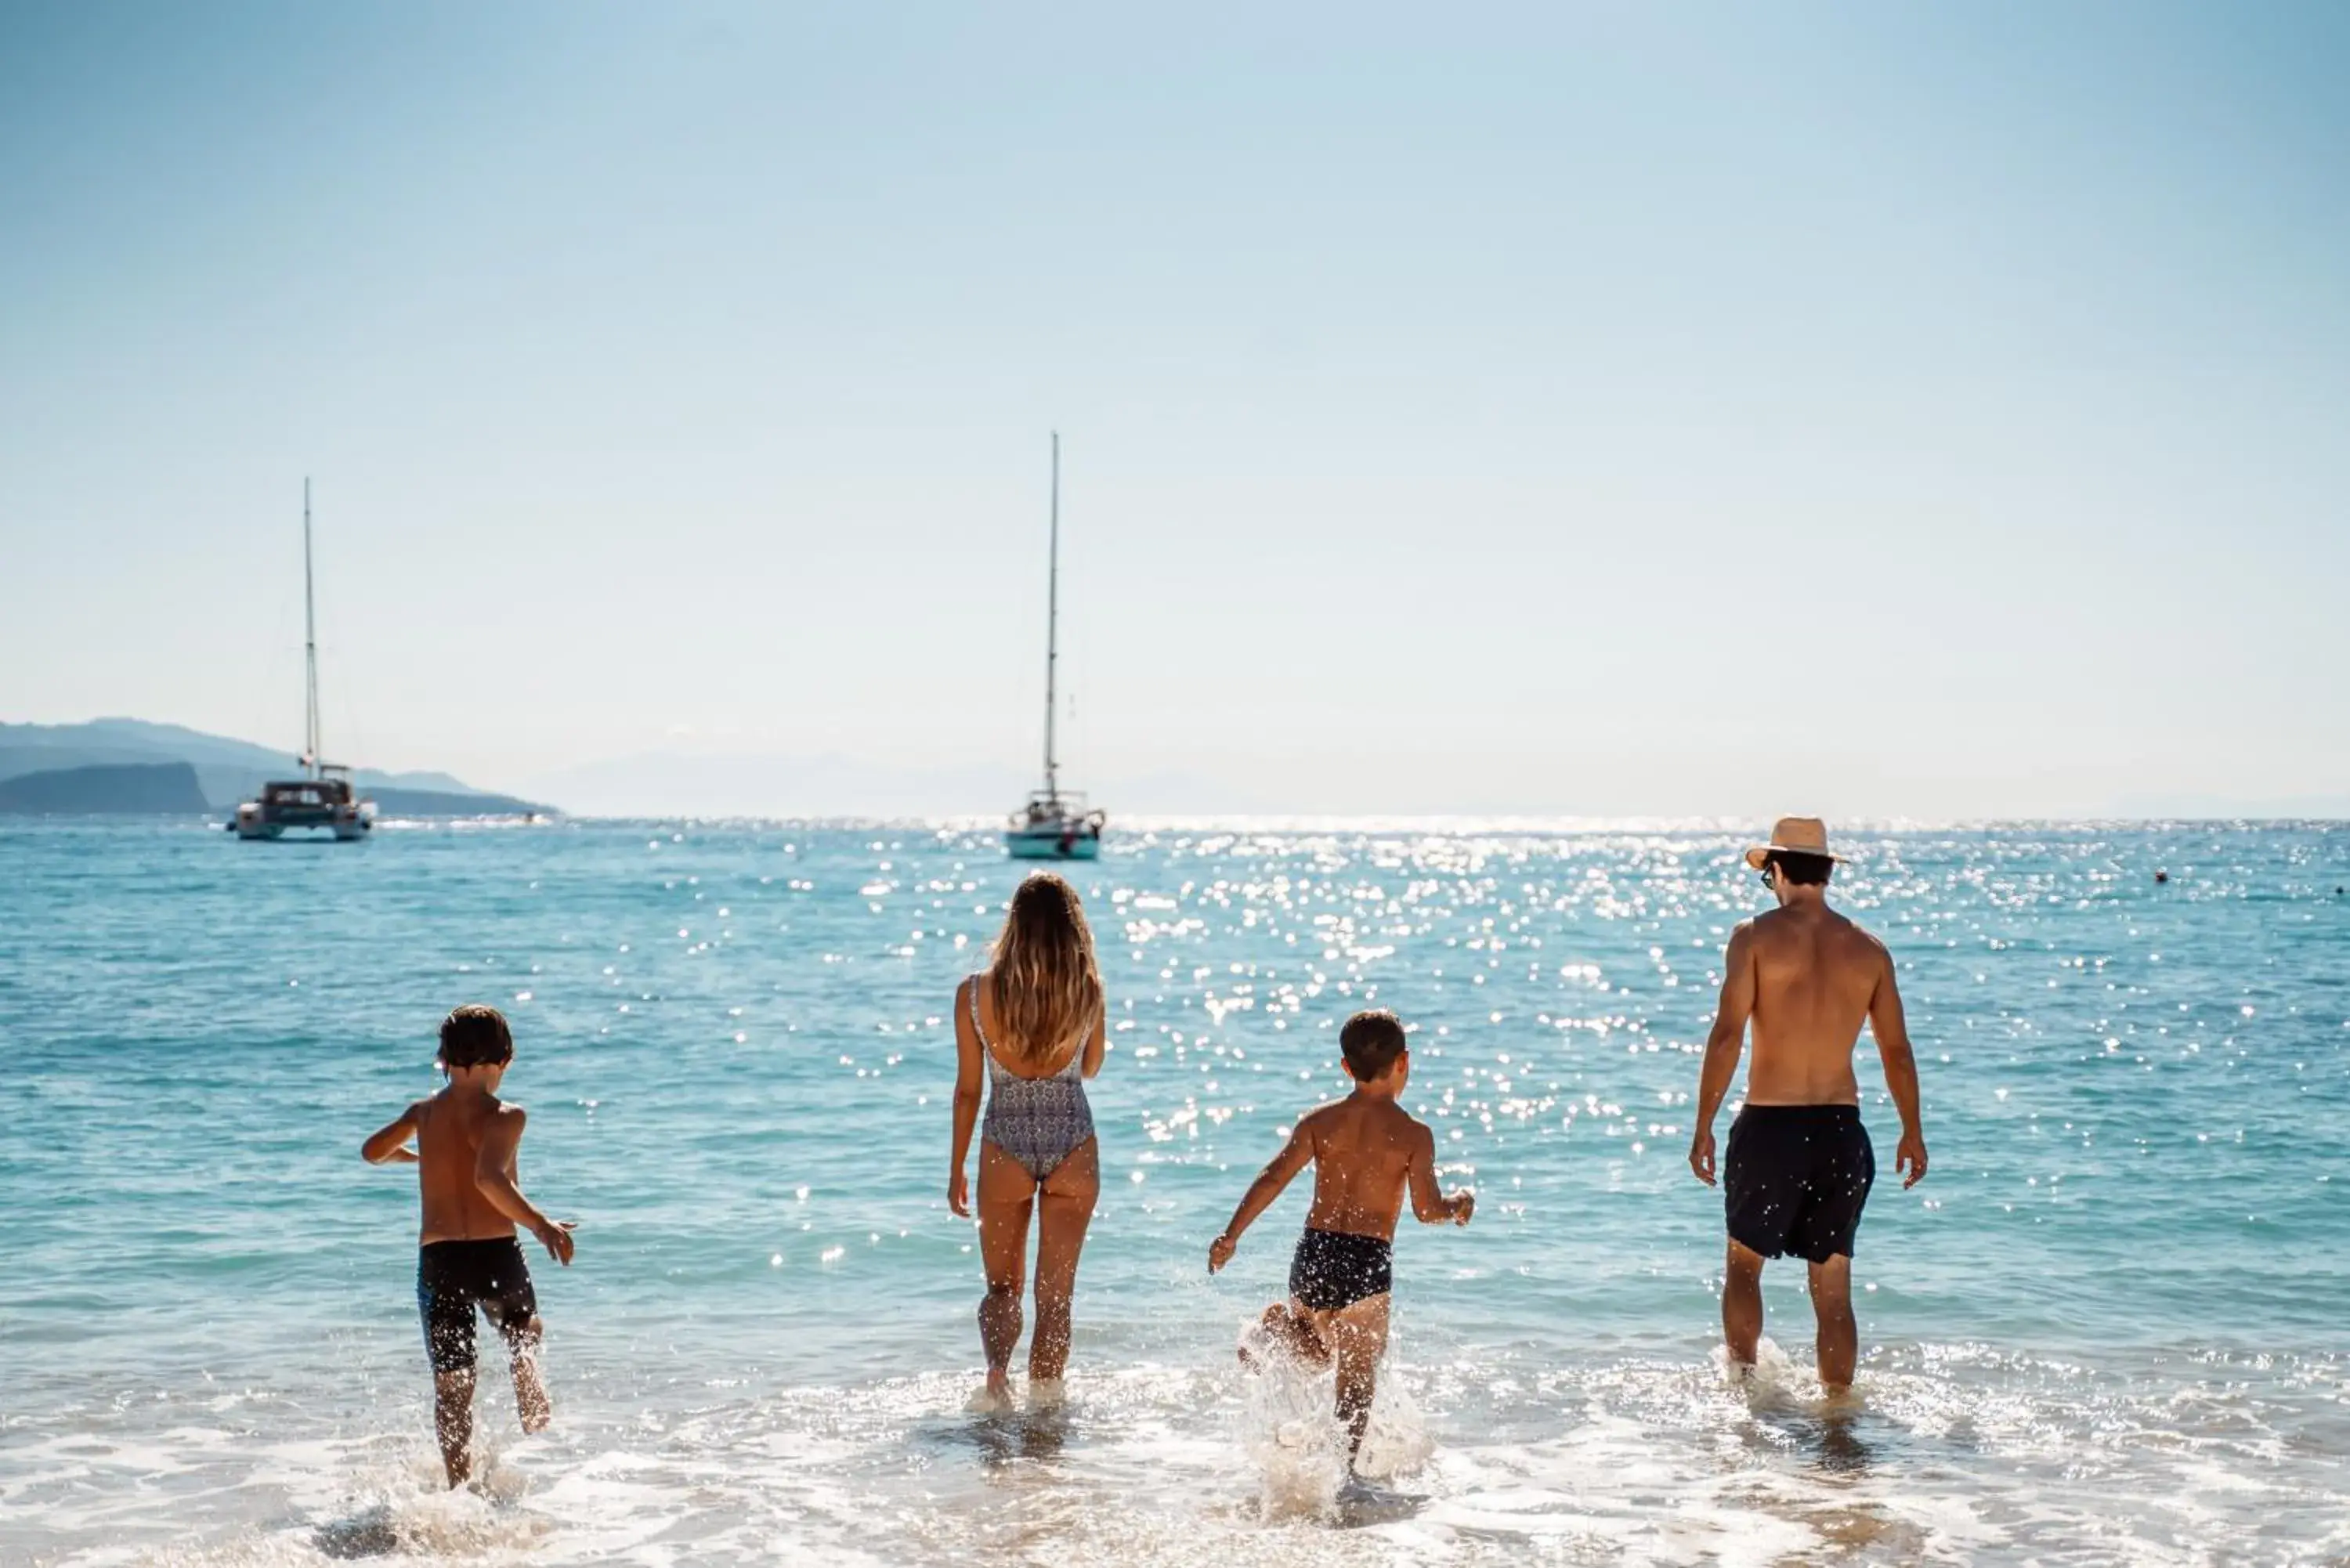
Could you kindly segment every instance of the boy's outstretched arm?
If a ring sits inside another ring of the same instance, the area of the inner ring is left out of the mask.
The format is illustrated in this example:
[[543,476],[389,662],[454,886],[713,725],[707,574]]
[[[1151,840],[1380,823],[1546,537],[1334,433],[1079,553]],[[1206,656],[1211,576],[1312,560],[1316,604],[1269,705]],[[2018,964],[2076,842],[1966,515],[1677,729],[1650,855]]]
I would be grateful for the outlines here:
[[1211,1273],[1219,1272],[1233,1256],[1240,1235],[1276,1199],[1290,1181],[1313,1160],[1313,1147],[1305,1118],[1302,1118],[1285,1145],[1253,1182],[1235,1210],[1224,1232],[1211,1244],[1209,1258]]
[[1474,1194],[1467,1189],[1449,1196],[1440,1193],[1435,1171],[1435,1146],[1432,1130],[1421,1124],[1415,1123],[1415,1145],[1408,1171],[1408,1185],[1415,1218],[1424,1223],[1439,1223],[1448,1220],[1465,1226],[1473,1212]]
[[569,1226],[553,1221],[526,1199],[511,1174],[526,1118],[520,1106],[504,1106],[489,1117],[479,1142],[474,1172],[475,1186],[495,1209],[536,1237],[560,1262],[567,1267],[573,1256],[574,1243]]
[[370,1164],[415,1163],[419,1158],[417,1152],[406,1146],[418,1131],[418,1106],[412,1103],[395,1119],[368,1137],[362,1145],[361,1157]]

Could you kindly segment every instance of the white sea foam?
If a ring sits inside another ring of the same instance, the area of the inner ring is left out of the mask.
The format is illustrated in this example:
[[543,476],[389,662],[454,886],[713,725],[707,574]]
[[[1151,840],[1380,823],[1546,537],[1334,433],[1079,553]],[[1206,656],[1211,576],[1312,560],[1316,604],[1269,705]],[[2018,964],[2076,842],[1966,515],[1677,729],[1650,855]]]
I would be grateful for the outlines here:
[[341,1561],[942,1563],[1005,1553],[1078,1565],[1214,1562],[1237,1567],[1359,1563],[1992,1562],[2047,1556],[2158,1563],[2315,1561],[2350,1548],[2350,1487],[2311,1421],[2339,1420],[2342,1369],[2325,1363],[2207,1386],[2188,1400],[2086,1369],[1951,1345],[1876,1357],[1855,1407],[1825,1406],[1807,1373],[1766,1344],[1761,1377],[1735,1386],[1708,1355],[1609,1360],[1512,1380],[1471,1358],[1423,1366],[1399,1351],[1387,1367],[1357,1483],[1347,1481],[1328,1375],[1292,1366],[1076,1368],[1064,1405],[974,1418],[959,1411],[963,1373],[654,1401],[578,1394],[556,1433],[525,1441],[496,1419],[480,1486],[443,1491],[419,1402],[354,1428],[307,1419],[296,1405],[273,1404],[269,1429],[122,1423],[105,1438],[11,1426],[1,1546],[36,1516],[54,1563],[291,1565]]

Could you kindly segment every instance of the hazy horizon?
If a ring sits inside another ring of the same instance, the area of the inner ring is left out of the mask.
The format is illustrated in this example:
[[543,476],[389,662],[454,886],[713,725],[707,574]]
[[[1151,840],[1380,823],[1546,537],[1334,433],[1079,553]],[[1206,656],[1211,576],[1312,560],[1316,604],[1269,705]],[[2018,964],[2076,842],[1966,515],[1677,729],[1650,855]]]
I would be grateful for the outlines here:
[[1783,811],[1922,821],[2350,811],[2350,734],[2339,724],[2350,392],[2350,10],[2091,5],[2023,16],[1967,8],[1302,7],[1159,19],[1021,6],[862,12],[129,5],[20,9],[0,19],[0,717],[54,723],[121,713],[288,747],[301,729],[301,485],[314,477],[328,752],[365,767],[436,770],[532,798],[723,804],[818,787],[1001,811],[1035,782],[1041,742],[1047,435],[1065,436],[1065,778],[1109,811],[1761,820]]

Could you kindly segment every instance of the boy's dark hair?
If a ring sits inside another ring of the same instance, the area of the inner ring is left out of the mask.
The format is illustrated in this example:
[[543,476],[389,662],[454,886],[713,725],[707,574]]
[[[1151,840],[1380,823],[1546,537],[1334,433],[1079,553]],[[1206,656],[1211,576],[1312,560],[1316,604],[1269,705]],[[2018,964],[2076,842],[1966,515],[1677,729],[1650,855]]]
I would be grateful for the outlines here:
[[502,1065],[511,1061],[515,1051],[508,1023],[498,1010],[485,1004],[464,1004],[452,1011],[441,1025],[439,1056],[442,1066],[451,1069],[484,1065]]
[[1791,884],[1801,886],[1825,886],[1830,881],[1835,863],[1829,857],[1788,850],[1772,850],[1766,855],[1764,864]]
[[1405,1030],[1393,1012],[1382,1009],[1359,1012],[1348,1019],[1340,1031],[1340,1049],[1352,1076],[1362,1082],[1373,1081],[1383,1075],[1408,1047]]

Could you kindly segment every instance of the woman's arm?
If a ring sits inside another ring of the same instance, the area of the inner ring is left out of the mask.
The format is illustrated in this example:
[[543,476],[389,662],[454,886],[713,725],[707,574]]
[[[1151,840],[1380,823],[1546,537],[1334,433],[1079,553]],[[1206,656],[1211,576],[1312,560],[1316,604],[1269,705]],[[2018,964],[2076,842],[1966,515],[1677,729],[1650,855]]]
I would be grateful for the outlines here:
[[982,1105],[983,1084],[983,1049],[972,1022],[972,991],[979,980],[972,976],[959,986],[954,998],[953,1016],[957,1054],[957,1074],[952,1104],[951,1162],[949,1198],[951,1210],[958,1217],[970,1218],[966,1166]]
[[1106,1053],[1106,1023],[1107,1003],[1106,999],[1102,1010],[1097,1016],[1090,1033],[1082,1048],[1081,1074],[1084,1078],[1090,1079],[1097,1075],[1102,1067]]

